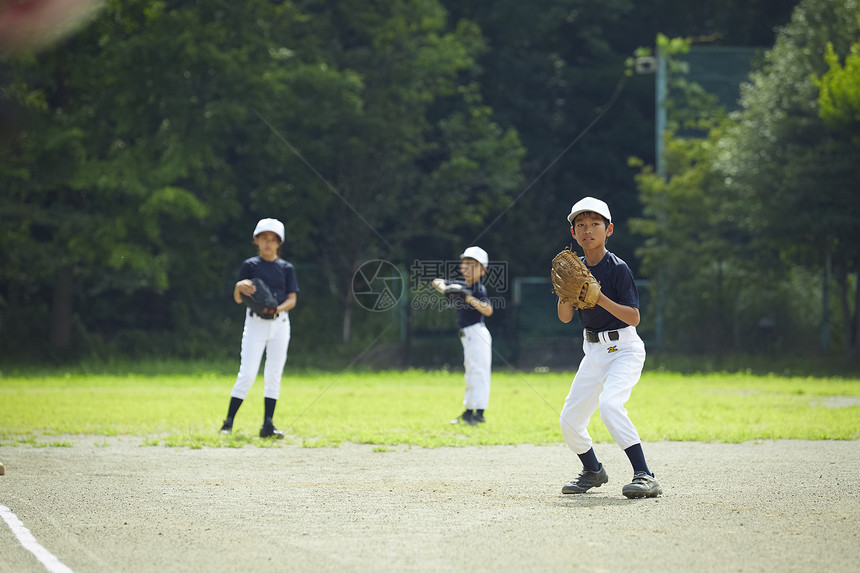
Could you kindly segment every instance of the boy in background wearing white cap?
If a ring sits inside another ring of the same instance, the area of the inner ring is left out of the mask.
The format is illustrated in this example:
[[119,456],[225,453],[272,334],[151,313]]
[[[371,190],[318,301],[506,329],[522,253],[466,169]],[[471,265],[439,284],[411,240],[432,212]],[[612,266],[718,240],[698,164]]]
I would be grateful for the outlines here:
[[464,412],[450,423],[464,423],[472,426],[485,422],[484,413],[489,404],[492,355],[492,337],[484,322],[484,318],[493,314],[487,291],[480,279],[486,274],[489,261],[486,251],[476,246],[470,246],[460,256],[460,271],[463,276],[464,281],[447,281],[438,277],[431,282],[434,288],[451,300],[457,310],[457,321],[460,339],[464,350],[465,383]]
[[[640,378],[646,355],[644,344],[634,328],[640,323],[638,291],[631,271],[625,262],[606,249],[606,242],[614,230],[608,205],[599,199],[587,197],[574,204],[568,219],[572,236],[584,251],[584,262],[602,287],[596,306],[590,309],[578,309],[583,331],[583,350],[585,355],[580,364],[560,416],[561,428],[566,444],[580,459],[584,468],[579,476],[561,488],[564,494],[582,493],[608,482],[607,472],[595,455],[587,426],[597,408],[610,434],[628,456],[634,471],[633,481],[622,488],[622,494],[629,498],[656,497],[663,492],[646,463],[638,432],[628,416],[624,405],[630,397],[633,387]],[[575,308],[558,300],[557,309],[558,318],[566,324],[573,319]]]
[[259,433],[261,438],[284,438],[283,432],[276,429],[273,423],[274,410],[280,393],[281,381],[286,360],[291,331],[288,311],[295,307],[299,290],[293,265],[280,257],[280,249],[285,236],[283,223],[275,219],[267,218],[259,221],[253,233],[253,239],[259,254],[244,261],[241,265],[237,282],[234,287],[233,298],[237,304],[243,304],[242,295],[250,296],[257,290],[251,279],[260,279],[272,290],[278,303],[274,317],[261,317],[247,308],[241,346],[241,361],[236,381],[233,387],[227,416],[220,430],[223,435],[232,433],[234,417],[256,379],[264,351],[266,355],[264,374],[264,421]]

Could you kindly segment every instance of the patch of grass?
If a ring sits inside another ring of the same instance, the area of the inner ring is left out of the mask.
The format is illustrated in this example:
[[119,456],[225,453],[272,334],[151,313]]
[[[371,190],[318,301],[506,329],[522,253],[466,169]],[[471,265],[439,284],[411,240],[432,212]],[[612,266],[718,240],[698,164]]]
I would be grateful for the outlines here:
[[699,355],[687,353],[676,354],[649,350],[645,367],[646,371],[675,372],[687,374],[720,373],[736,373],[762,376],[772,374],[788,377],[840,377],[857,378],[860,374],[860,363],[855,359],[847,358],[841,354],[823,355],[805,355],[786,353],[775,355],[751,355],[736,353],[727,353],[722,355],[708,354]]
[[[45,443],[45,438],[67,435],[142,436],[145,444],[192,448],[217,447],[331,447],[346,442],[375,444],[381,452],[398,443],[426,447],[562,442],[558,417],[574,373],[494,373],[488,423],[475,427],[447,423],[462,411],[463,373],[422,370],[336,373],[308,372],[285,375],[275,421],[287,436],[285,440],[263,440],[257,437],[263,414],[262,379],[258,379],[237,415],[232,436],[218,434],[235,376],[204,369],[197,372],[177,374],[84,374],[68,372],[0,377],[0,445]],[[860,406],[848,399],[845,407],[826,407],[826,397],[860,397],[860,380],[849,378],[819,378],[722,374],[690,375],[646,371],[626,406],[644,441],[668,440],[738,442],[760,439],[860,439]],[[612,441],[597,413],[589,429],[596,442]],[[66,442],[48,442],[56,447],[68,447]]]

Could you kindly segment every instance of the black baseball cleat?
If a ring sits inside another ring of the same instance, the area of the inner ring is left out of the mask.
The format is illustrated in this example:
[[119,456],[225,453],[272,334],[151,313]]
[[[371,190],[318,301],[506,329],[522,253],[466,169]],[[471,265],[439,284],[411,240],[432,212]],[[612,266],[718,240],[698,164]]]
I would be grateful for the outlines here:
[[475,418],[475,415],[472,411],[466,410],[461,415],[454,419],[449,422],[452,424],[465,424],[469,425],[474,426],[478,423]]
[[473,421],[477,424],[483,423],[487,422],[483,414],[478,414],[476,411],[472,417]]
[[219,432],[222,434],[228,435],[232,433],[233,423],[232,419],[225,419]]
[[274,427],[271,419],[266,419],[263,425],[260,430],[259,436],[262,438],[267,438],[284,439],[284,433]]
[[583,469],[576,479],[564,485],[562,489],[562,494],[569,494],[586,493],[590,488],[598,487],[608,482],[608,475],[602,463],[599,471],[592,471]]
[[647,498],[656,497],[663,492],[655,477],[645,472],[636,472],[631,483],[625,485],[622,489],[622,494],[628,498]]

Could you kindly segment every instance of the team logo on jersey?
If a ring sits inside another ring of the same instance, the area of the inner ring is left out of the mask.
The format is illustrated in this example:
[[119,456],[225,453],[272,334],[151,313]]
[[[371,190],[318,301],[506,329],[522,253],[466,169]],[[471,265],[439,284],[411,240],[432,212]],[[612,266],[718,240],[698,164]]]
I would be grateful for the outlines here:
[[617,345],[615,345],[608,348],[607,351],[609,353],[617,352],[618,350]]

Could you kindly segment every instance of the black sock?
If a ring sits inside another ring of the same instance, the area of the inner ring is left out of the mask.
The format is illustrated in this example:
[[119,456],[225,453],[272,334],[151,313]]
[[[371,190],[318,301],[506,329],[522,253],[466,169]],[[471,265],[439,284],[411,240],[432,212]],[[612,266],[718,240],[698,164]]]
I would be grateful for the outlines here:
[[272,419],[273,417],[277,400],[273,398],[264,398],[264,417],[267,419]]
[[600,463],[596,457],[593,447],[586,452],[578,455],[583,465],[584,469],[594,472],[599,471],[601,467]]
[[484,409],[477,409],[476,412],[477,415],[483,417],[484,413]]
[[652,476],[653,476],[649,469],[645,460],[644,453],[640,443],[629,447],[624,450],[628,457],[633,467],[635,473],[640,472],[644,472]]
[[232,396],[231,399],[228,410],[227,419],[232,421],[243,402],[243,399],[237,398]]

